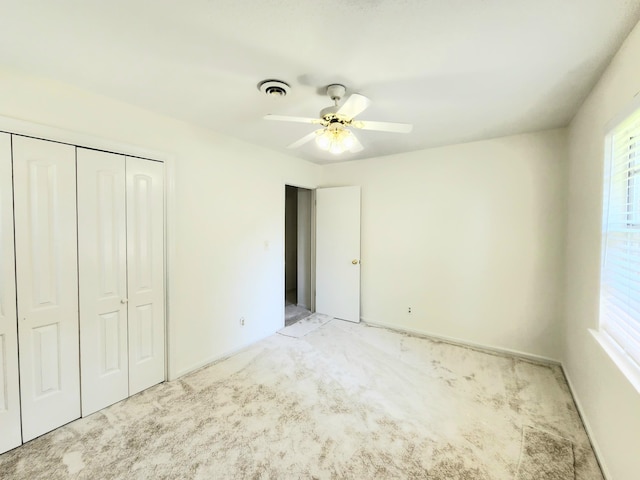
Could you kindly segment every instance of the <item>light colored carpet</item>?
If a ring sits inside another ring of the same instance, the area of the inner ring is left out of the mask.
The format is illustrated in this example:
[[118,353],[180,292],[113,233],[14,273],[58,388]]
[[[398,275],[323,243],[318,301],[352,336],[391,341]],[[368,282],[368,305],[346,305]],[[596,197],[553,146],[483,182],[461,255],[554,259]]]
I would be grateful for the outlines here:
[[520,466],[519,464],[516,480],[562,480],[575,478],[573,449],[572,444],[569,440],[536,429],[525,425],[523,429],[523,435]]
[[314,313],[278,331],[279,334],[295,338],[300,338],[312,332],[328,322],[333,318],[322,314]]
[[[162,384],[81,420],[69,424],[0,457],[0,475],[9,479],[293,479],[301,478],[483,480],[514,480],[519,466],[529,461],[519,455],[547,455],[536,448],[523,448],[523,430],[526,426],[567,440],[572,446],[575,478],[581,480],[603,480],[561,371],[557,366],[542,365],[506,356],[496,355],[373,327],[333,320],[298,339],[276,334],[236,355],[173,382]],[[544,470],[539,470],[532,478],[544,479]]]
[[285,326],[290,326],[298,321],[311,315],[311,311],[304,307],[292,304],[285,305]]

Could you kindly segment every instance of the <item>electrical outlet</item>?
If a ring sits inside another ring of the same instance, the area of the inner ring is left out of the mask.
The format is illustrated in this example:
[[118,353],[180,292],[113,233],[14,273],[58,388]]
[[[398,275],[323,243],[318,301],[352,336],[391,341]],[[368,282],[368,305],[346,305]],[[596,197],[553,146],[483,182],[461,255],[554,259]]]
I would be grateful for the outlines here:
[[412,312],[412,308],[410,305],[408,308],[408,313],[411,314]]
[[240,324],[240,326],[244,326],[245,324],[245,318],[243,317],[241,317],[239,322]]

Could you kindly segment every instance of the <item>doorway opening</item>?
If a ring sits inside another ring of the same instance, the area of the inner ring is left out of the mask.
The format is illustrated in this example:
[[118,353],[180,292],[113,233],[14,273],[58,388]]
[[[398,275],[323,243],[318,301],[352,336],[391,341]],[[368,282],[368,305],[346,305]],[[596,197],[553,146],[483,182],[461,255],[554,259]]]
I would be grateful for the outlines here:
[[285,328],[309,316],[313,311],[312,286],[312,190],[286,185],[285,202]]

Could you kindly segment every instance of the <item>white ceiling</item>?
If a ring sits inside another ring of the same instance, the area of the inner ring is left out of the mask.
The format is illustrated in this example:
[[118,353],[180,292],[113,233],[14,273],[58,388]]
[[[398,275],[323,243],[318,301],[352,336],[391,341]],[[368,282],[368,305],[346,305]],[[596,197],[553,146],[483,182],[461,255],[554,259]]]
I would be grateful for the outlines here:
[[[128,0],[2,0],[0,15],[0,65],[51,78],[209,128],[246,141],[318,163],[372,157],[442,145],[563,126],[567,124],[611,58],[640,17],[640,0]],[[357,131],[365,151],[336,157],[309,144],[295,151],[284,147],[316,128],[312,125],[263,121],[266,113],[317,117],[320,109],[332,103],[323,93],[328,83],[344,83],[350,91],[368,96],[374,103],[359,119],[414,123],[412,134]],[[286,98],[270,98],[257,91],[258,82],[273,78],[287,81],[293,89]]]

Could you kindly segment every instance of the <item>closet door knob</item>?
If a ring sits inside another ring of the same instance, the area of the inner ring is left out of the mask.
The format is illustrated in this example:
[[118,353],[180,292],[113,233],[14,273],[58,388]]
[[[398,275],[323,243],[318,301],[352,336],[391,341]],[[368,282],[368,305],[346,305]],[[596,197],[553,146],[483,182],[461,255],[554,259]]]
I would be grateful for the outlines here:
[[124,298],[122,299],[121,300],[121,304],[125,304],[128,303],[128,299]]

